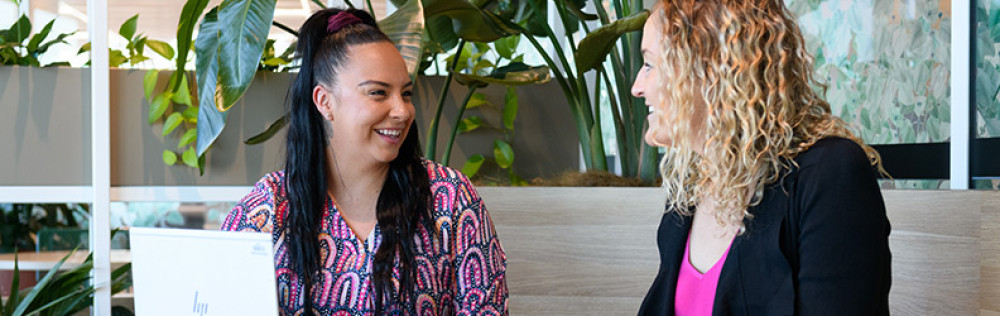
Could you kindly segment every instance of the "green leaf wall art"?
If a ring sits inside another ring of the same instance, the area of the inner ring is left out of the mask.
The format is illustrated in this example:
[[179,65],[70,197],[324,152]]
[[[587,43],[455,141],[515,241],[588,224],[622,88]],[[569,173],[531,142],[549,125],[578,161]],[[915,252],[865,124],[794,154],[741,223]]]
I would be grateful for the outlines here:
[[834,113],[850,123],[866,142],[876,144],[921,143],[948,141],[950,137],[950,109],[949,94],[951,19],[949,2],[938,0],[895,1],[891,0],[786,0],[786,4],[797,16],[809,51],[815,58],[816,78],[828,85],[825,95]]

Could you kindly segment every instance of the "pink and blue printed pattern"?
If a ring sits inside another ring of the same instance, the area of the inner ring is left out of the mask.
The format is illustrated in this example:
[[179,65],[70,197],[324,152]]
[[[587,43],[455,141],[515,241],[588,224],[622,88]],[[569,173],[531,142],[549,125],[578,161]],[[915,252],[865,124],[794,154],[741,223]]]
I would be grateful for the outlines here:
[[[439,232],[437,236],[421,223],[413,240],[417,246],[415,291],[416,303],[413,310],[407,310],[396,301],[386,306],[389,315],[506,315],[508,294],[505,276],[506,258],[490,217],[481,199],[467,178],[459,172],[432,162],[424,161],[429,175],[432,196],[433,218]],[[358,239],[337,210],[337,206],[328,198],[319,238],[320,242],[322,268],[311,289],[314,300],[312,313],[304,313],[303,286],[291,269],[287,253],[282,226],[282,219],[288,205],[284,188],[285,172],[279,171],[267,175],[257,182],[253,190],[236,205],[223,224],[222,230],[271,232],[273,237],[279,302],[282,315],[373,315],[374,311],[371,277],[374,253],[381,241],[380,229],[376,226],[372,246],[368,247]],[[399,272],[394,268],[393,277],[398,287]]]

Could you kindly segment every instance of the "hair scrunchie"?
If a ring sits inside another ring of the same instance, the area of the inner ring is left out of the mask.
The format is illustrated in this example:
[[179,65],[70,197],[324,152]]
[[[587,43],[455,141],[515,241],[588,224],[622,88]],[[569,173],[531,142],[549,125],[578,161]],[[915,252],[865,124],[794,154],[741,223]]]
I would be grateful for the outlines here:
[[329,17],[327,29],[328,33],[335,33],[343,27],[363,22],[361,20],[352,14],[346,11],[342,11],[338,13]]

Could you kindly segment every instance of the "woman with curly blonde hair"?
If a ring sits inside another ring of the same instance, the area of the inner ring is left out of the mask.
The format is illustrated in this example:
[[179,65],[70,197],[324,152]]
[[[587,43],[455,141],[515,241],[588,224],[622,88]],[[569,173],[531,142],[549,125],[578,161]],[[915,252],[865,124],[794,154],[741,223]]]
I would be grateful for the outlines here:
[[881,169],[878,154],[847,129],[846,123],[831,114],[829,104],[813,89],[823,87],[813,80],[811,57],[807,54],[801,32],[782,0],[666,0],[657,2],[644,28],[642,51],[645,62],[631,91],[651,108],[646,143],[668,148],[660,167],[667,196],[666,210],[658,231],[661,267],[638,313],[645,315],[887,315],[891,256],[888,243],[890,228],[876,178]]

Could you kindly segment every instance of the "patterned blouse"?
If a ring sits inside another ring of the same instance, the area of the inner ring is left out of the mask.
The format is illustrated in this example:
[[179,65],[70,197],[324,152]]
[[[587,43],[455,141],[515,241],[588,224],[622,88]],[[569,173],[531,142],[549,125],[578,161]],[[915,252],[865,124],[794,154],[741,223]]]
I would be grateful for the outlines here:
[[[486,208],[467,177],[452,169],[425,160],[430,181],[434,222],[440,233],[435,235],[420,222],[414,240],[417,247],[415,284],[416,310],[407,310],[396,301],[385,306],[388,315],[506,315],[508,293],[505,274],[506,257]],[[375,228],[367,243],[360,241],[343,219],[334,202],[327,198],[320,235],[321,270],[312,287],[314,313],[320,315],[374,315],[374,296],[372,284],[373,260],[381,240],[379,228]],[[280,311],[282,315],[303,315],[304,303],[303,287],[291,269],[284,239],[283,219],[288,206],[284,184],[285,176],[283,170],[268,174],[258,181],[252,191],[235,206],[222,225],[223,230],[238,231],[271,232],[273,239]],[[393,281],[398,289],[399,270],[397,266],[393,271]]]

